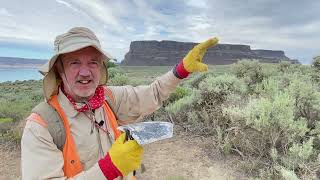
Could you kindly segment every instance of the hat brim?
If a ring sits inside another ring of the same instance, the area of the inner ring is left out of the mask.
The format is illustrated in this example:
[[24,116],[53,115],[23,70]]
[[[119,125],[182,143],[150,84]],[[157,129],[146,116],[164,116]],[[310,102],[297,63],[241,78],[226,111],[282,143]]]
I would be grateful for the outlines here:
[[46,100],[49,100],[54,93],[55,92],[57,92],[58,88],[58,87],[61,82],[57,76],[56,78],[56,74],[55,71],[53,67],[59,56],[63,54],[72,52],[88,47],[93,47],[100,52],[103,56],[103,66],[100,73],[101,74],[100,79],[99,85],[105,85],[107,82],[108,77],[107,70],[107,64],[110,59],[113,59],[110,55],[102,50],[102,49],[91,43],[83,43],[79,44],[78,42],[77,46],[70,46],[57,54],[56,54],[45,64],[39,68],[39,72],[43,75],[44,75],[43,81],[43,85],[44,95]]

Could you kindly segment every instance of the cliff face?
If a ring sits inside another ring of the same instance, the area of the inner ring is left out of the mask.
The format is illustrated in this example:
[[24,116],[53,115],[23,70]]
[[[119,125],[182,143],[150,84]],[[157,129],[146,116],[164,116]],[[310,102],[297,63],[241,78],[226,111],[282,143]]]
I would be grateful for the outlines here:
[[[180,42],[172,41],[133,41],[130,45],[130,51],[125,55],[125,59],[121,63],[122,65],[133,66],[168,66],[173,65],[179,62],[197,43]],[[287,60],[293,63],[300,63],[296,60],[291,60],[287,57],[285,55],[283,51],[265,50],[251,50],[250,46],[246,45],[219,44],[218,45],[208,50],[204,58],[204,62],[208,64],[214,64],[218,65],[231,64],[237,62],[237,60],[245,58],[248,59],[258,59],[262,62],[273,63],[277,63],[281,60]]]

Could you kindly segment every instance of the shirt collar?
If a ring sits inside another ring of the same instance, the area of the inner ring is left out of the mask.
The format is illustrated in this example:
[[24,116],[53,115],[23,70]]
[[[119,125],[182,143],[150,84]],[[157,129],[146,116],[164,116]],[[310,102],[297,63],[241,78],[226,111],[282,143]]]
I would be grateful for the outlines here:
[[59,87],[58,100],[61,107],[64,111],[67,117],[71,117],[72,118],[78,115],[79,112],[74,109],[73,105],[68,99],[65,94],[64,94],[60,88]]

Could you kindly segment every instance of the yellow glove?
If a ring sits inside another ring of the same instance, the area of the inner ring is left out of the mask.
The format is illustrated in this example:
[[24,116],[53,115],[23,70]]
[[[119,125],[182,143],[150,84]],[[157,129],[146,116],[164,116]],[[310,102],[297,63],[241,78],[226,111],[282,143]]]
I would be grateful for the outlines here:
[[208,66],[206,64],[202,63],[202,59],[208,48],[215,46],[218,42],[218,38],[214,37],[215,38],[208,39],[208,40],[197,45],[191,50],[189,52],[184,58],[183,61],[183,65],[186,71],[187,70],[189,73],[194,72],[201,72],[206,71],[208,70]]
[[136,140],[131,140],[125,141],[125,133],[122,133],[114,143],[110,149],[109,152],[110,157],[112,162],[118,169],[122,174],[124,176],[128,175],[131,172],[139,168],[141,164],[143,152],[143,148],[138,144]]

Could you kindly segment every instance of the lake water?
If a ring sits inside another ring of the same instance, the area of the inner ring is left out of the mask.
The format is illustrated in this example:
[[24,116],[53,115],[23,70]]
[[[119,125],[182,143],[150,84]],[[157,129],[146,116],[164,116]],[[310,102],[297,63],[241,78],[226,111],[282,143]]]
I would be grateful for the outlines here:
[[0,82],[10,81],[23,80],[38,80],[42,78],[42,76],[38,71],[37,69],[0,69]]

